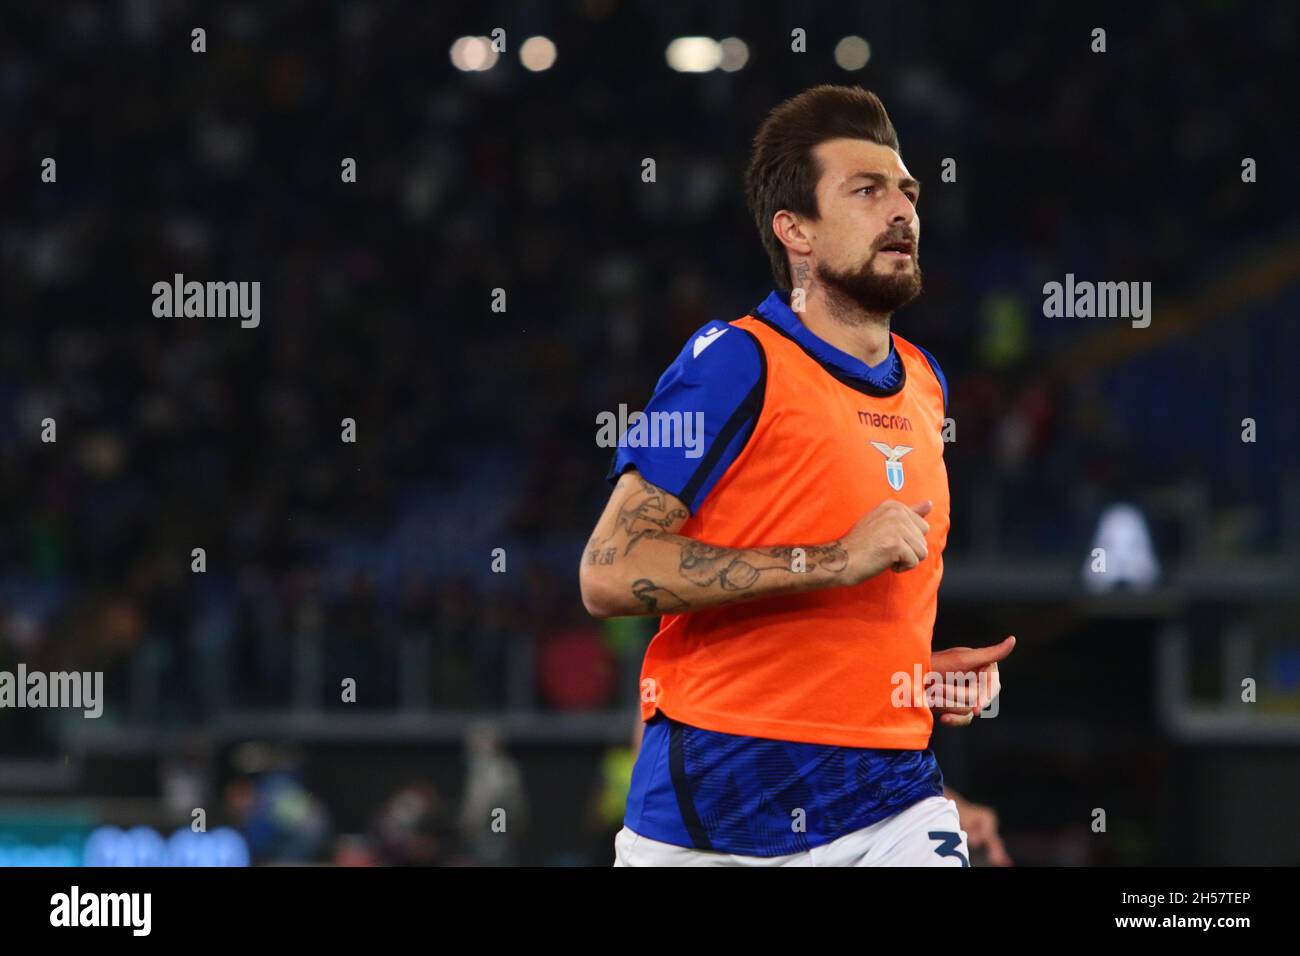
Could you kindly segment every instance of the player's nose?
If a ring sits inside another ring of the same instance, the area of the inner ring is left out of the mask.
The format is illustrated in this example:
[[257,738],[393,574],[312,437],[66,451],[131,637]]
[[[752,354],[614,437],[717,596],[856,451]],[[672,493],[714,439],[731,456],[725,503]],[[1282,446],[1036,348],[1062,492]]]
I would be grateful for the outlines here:
[[902,193],[898,193],[888,212],[888,225],[892,228],[909,226],[915,213],[915,209]]

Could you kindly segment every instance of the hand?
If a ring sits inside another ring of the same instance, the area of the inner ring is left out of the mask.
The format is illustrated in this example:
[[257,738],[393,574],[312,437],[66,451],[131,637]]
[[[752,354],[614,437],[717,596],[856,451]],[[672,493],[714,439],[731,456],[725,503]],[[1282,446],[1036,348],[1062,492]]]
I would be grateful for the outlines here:
[[992,807],[967,801],[954,791],[949,790],[945,793],[957,806],[960,826],[967,834],[968,847],[973,852],[982,849],[985,853],[987,864],[993,866],[1012,866],[1013,862],[1006,850],[998,830],[998,818],[996,812]]
[[[976,649],[962,647],[932,652],[930,671],[942,675],[944,681],[942,703],[931,708],[943,726],[966,726],[1000,694],[1000,681],[997,662],[1006,658],[1014,648],[1016,641],[1015,636],[1009,636],[997,645]],[[970,686],[968,677],[975,673],[975,687]]]
[[855,585],[888,569],[901,572],[914,568],[929,554],[925,538],[930,526],[923,518],[933,508],[929,499],[909,507],[894,499],[888,499],[860,519],[840,542],[849,556],[850,581]]

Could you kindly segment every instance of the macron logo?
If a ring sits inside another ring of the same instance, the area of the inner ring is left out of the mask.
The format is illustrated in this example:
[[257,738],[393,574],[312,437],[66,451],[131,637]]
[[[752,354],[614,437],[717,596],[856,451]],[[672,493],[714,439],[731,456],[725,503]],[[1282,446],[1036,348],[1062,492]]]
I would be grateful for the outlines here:
[[729,330],[726,328],[715,328],[697,337],[693,346],[693,357],[697,358],[703,351]]

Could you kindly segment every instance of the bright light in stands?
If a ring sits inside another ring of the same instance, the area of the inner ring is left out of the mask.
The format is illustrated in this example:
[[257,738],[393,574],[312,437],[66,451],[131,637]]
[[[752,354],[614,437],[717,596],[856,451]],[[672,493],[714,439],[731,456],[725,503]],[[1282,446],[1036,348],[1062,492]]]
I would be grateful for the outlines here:
[[721,45],[714,39],[707,37],[680,37],[673,40],[666,49],[666,61],[674,71],[700,73],[716,69],[721,65],[723,53]]
[[742,69],[747,63],[749,56],[749,52],[746,42],[733,36],[720,41],[721,60],[720,67],[723,71],[732,72]]
[[556,46],[549,38],[542,36],[534,36],[525,40],[520,49],[520,58],[523,65],[526,69],[536,72],[545,71],[554,65],[556,58]]
[[854,71],[862,69],[870,59],[871,51],[869,43],[863,38],[859,36],[846,36],[839,41],[834,50],[834,57],[838,66],[845,70]]
[[489,70],[494,66],[499,57],[486,36],[466,36],[457,39],[453,44],[450,51],[451,62],[457,69],[468,72]]

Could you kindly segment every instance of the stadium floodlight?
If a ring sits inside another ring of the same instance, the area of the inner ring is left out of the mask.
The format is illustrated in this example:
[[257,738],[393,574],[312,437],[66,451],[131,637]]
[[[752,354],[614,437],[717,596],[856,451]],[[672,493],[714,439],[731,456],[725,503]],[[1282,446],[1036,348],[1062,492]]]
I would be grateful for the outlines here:
[[682,72],[703,73],[719,68],[722,62],[723,52],[721,44],[712,38],[700,36],[676,37],[666,48],[666,59],[669,66],[675,71]]
[[476,72],[490,70],[500,58],[488,37],[480,36],[465,36],[457,39],[453,44],[450,51],[451,62],[457,69],[468,72]]
[[526,39],[520,48],[520,59],[523,66],[529,71],[538,72],[550,69],[555,64],[557,52],[555,42],[544,36],[534,36]]
[[720,68],[726,72],[733,72],[742,69],[747,63],[749,56],[748,46],[741,38],[729,37],[720,41],[720,49],[721,53]]
[[862,69],[870,59],[871,51],[869,43],[860,36],[853,35],[842,38],[837,44],[834,51],[834,58],[837,65],[847,71],[854,71]]

